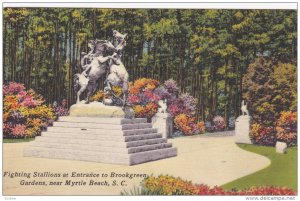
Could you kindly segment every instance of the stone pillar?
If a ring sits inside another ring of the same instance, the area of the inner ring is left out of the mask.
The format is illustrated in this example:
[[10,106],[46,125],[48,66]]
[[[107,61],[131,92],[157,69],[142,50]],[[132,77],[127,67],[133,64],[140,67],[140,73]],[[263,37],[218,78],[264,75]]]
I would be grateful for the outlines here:
[[153,128],[157,128],[158,129],[158,133],[162,133],[162,137],[164,138],[168,138],[172,137],[173,129],[173,121],[171,115],[168,113],[157,113],[156,115],[152,117],[152,124]]
[[250,134],[250,130],[251,116],[245,115],[241,115],[236,119],[235,126],[235,142],[238,143],[252,144],[249,134]]

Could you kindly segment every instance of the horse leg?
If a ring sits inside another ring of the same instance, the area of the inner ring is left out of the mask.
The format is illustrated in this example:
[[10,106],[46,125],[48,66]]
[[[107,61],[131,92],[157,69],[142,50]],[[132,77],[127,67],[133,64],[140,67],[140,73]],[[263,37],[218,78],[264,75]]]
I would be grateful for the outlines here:
[[127,103],[128,93],[128,82],[126,82],[128,81],[124,82],[122,87],[123,97],[123,109],[125,107]]
[[88,85],[83,85],[77,93],[77,102],[75,103],[79,103],[80,101],[80,95],[86,90],[87,86]]
[[87,96],[85,100],[85,104],[88,104],[89,103],[89,99],[92,94],[93,94],[96,89],[96,82],[94,81],[90,82],[89,83],[87,86],[88,91]]

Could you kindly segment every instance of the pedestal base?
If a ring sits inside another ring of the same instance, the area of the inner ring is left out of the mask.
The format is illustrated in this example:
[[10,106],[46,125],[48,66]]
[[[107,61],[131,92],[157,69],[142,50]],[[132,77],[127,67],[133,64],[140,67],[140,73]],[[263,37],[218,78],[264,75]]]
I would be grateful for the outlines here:
[[173,130],[172,119],[171,115],[168,113],[157,113],[156,115],[152,117],[152,124],[153,128],[157,128],[159,133],[162,133],[162,137],[165,138],[173,137],[172,136]]
[[235,142],[238,143],[252,144],[249,134],[250,134],[250,128],[251,116],[245,115],[241,115],[243,116],[239,116],[236,120],[235,127],[235,135],[236,139]]
[[88,104],[81,103],[72,105],[70,109],[70,116],[77,117],[96,117],[115,118],[113,117],[120,118],[124,118],[125,116],[125,114],[121,107],[113,106],[109,106],[102,104],[104,103],[96,102],[92,102]]

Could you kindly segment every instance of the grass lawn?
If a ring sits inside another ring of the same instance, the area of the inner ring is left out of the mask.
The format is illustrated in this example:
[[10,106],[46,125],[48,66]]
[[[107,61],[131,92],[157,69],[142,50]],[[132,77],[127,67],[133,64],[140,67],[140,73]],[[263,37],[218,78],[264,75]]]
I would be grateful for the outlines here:
[[27,142],[32,141],[36,138],[27,138],[25,139],[3,139],[3,143],[14,143]]
[[228,183],[222,186],[223,188],[228,189],[236,188],[237,189],[241,189],[248,188],[252,186],[260,186],[264,185],[273,186],[283,186],[297,190],[297,147],[288,148],[287,154],[277,154],[274,147],[259,146],[253,145],[239,144],[238,146],[243,149],[252,152],[265,156],[271,160],[271,164],[267,167],[259,171],[247,176],[238,179],[234,181]]

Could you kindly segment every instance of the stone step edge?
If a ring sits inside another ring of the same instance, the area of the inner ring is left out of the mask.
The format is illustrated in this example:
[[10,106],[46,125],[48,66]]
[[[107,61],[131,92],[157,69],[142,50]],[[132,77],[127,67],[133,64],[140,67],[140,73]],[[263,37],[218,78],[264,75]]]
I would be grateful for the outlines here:
[[[96,150],[98,147],[112,150],[114,151],[110,153],[120,153],[124,152],[127,154],[138,153],[153,150],[163,149],[172,147],[172,143],[170,143],[166,142],[166,143],[155,144],[139,146],[138,147],[120,148],[116,149],[115,147],[107,147],[96,145],[88,145],[84,144],[79,147],[77,147],[78,149],[76,150],[89,151],[94,151],[89,149],[94,148],[95,150],[95,152],[105,152],[105,150]],[[30,147],[35,147],[50,148],[57,149],[55,148],[62,149],[72,149],[70,148],[55,147],[61,145],[53,142],[40,142],[32,141],[27,145]],[[143,147],[147,149],[147,148],[151,148],[150,149],[143,151],[145,150],[137,151],[134,150],[138,149],[143,148]],[[150,147],[156,147],[157,145],[161,145],[164,147],[154,148],[153,149]],[[49,145],[54,145],[50,147]],[[87,149],[84,147],[88,147],[88,149]],[[72,145],[74,144],[70,144],[68,145]],[[76,146],[75,143],[74,146]]]
[[131,154],[125,153],[113,153],[101,152],[77,150],[69,149],[57,148],[39,147],[27,147],[23,150],[26,152],[32,150],[32,151],[37,150],[41,150],[53,152],[53,150],[58,151],[65,151],[60,153],[65,154],[80,154],[89,156],[89,155],[93,156],[97,155],[101,155],[113,157],[116,156],[121,158],[128,159],[133,156],[137,155],[148,154],[152,152],[159,152],[165,150],[176,149],[177,151],[177,148],[171,147],[172,148],[167,148],[152,150],[142,152],[134,153],[129,153]]
[[[127,133],[136,131],[139,132],[143,130],[147,130],[152,129],[155,131],[151,133],[153,133],[157,132],[158,129],[156,128],[140,128],[142,129],[137,129],[121,130],[116,130],[120,132],[120,134],[116,134],[112,132],[112,134],[97,134],[100,135],[114,135],[118,136],[117,135],[127,136],[136,135],[134,134],[124,134]],[[93,134],[94,134],[95,131],[100,130],[102,131],[106,129],[96,128],[89,128],[89,130],[94,131],[90,133]],[[52,131],[48,131],[48,130],[46,131],[42,131],[45,132],[50,132],[65,133],[69,133],[67,132]],[[78,129],[76,128],[68,127],[64,127],[64,129]],[[89,131],[87,130],[81,130],[82,134],[86,133]],[[149,133],[144,133],[147,134],[151,134]],[[54,128],[58,128],[60,127],[56,127]],[[111,130],[109,131],[113,131],[115,130]],[[107,133],[109,133],[108,131]]]
[[177,148],[171,147],[172,148],[167,148],[159,150],[153,150],[146,153],[147,152],[141,152],[133,154],[130,155],[129,164],[131,165],[135,165],[147,162],[150,162],[163,159],[167,159],[168,158],[177,156],[178,151]]
[[[95,134],[91,134],[89,135],[91,136],[97,136],[97,138],[93,139],[89,138],[85,138],[85,136],[83,135],[88,135],[90,134],[65,134],[66,135],[53,134],[56,132],[52,132],[48,134],[49,133],[45,132],[39,137],[47,137],[56,138],[73,139],[92,140],[98,140],[112,142],[118,141],[119,142],[131,142],[140,141],[141,139],[126,140],[126,139],[142,137],[149,137],[147,140],[152,139],[162,138],[162,133],[154,133],[144,134],[140,134],[129,136],[114,136],[116,140],[110,140],[105,138],[109,138],[109,136],[104,136]],[[151,137],[149,136],[153,135],[153,137]],[[147,139],[143,139],[141,140],[145,140]],[[77,136],[79,137],[74,137]],[[160,136],[157,136],[158,135]]]
[[100,157],[96,154],[96,155],[79,154],[75,154],[71,152],[67,152],[63,154],[61,154],[61,150],[53,149],[49,151],[49,149],[41,148],[34,148],[30,147],[32,148],[24,149],[23,154],[24,157],[35,157],[39,158],[56,159],[68,160],[81,161],[91,162],[106,163],[112,164],[129,165],[129,158],[127,153],[127,158],[123,157],[113,157],[109,156],[103,157],[104,156]]
[[[134,147],[138,147],[142,146],[149,145],[149,144],[140,145],[128,146],[129,143],[146,142],[149,142],[151,140],[157,140],[159,139],[164,141],[166,142],[156,142],[151,144],[151,145],[156,144],[166,143],[167,141],[167,139],[163,138],[153,138],[155,139],[150,139],[134,141],[125,142],[111,141],[108,142],[116,142],[120,144],[124,144],[124,146],[117,146],[119,147],[123,147],[127,148]],[[115,143],[114,146],[108,146],[105,144],[106,145],[95,144],[91,144],[87,143],[89,144],[83,143],[86,145],[93,145],[109,147],[115,147],[116,145]],[[75,144],[75,145],[79,143],[69,143],[69,142],[66,144]],[[86,141],[96,141],[94,140],[83,140]],[[50,137],[44,137],[42,139],[49,138]],[[42,137],[43,136],[37,136],[40,138],[38,139],[42,138]],[[51,142],[54,143],[62,143],[60,142]],[[44,142],[42,141],[36,141],[39,142]],[[65,143],[64,141],[63,144]],[[53,139],[55,139],[54,137]]]
[[[52,127],[70,128],[88,128],[101,129],[116,130],[120,129],[125,130],[131,130],[133,129],[129,129],[125,128],[128,127],[137,126],[138,127],[142,125],[145,126],[151,126],[150,129],[152,126],[152,124],[150,123],[142,123],[124,124],[111,124],[103,123],[85,122],[68,122],[54,121]],[[88,124],[90,124],[100,126],[113,126],[110,128],[95,128]],[[71,126],[70,125],[70,124],[76,124]],[[63,124],[64,125],[59,125],[61,124]],[[57,123],[58,125],[56,125]]]
[[[62,118],[60,116],[57,122],[61,122],[80,123],[99,123],[116,125],[133,124],[147,123],[147,119],[145,118],[136,118],[132,119],[118,118],[110,118],[92,117],[71,117],[67,116]],[[112,122],[115,120],[117,120],[117,122]],[[129,123],[130,121],[134,123]],[[66,119],[69,118],[71,119]],[[77,119],[79,120],[74,120]],[[102,121],[104,122],[101,122]],[[135,121],[137,122],[134,122]]]

